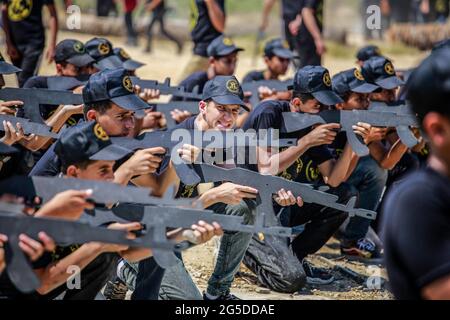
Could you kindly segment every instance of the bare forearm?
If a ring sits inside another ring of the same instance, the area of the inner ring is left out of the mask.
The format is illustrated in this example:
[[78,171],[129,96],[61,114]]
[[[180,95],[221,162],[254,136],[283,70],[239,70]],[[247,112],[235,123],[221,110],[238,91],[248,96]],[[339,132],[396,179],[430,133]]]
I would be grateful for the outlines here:
[[82,270],[98,256],[101,252],[98,244],[91,243],[83,245],[77,250],[68,256],[59,261],[50,265],[44,269],[36,270],[36,272],[41,281],[42,285],[37,291],[41,294],[47,294],[64,283],[73,274],[67,273],[68,268],[75,265]]
[[389,150],[381,162],[381,167],[385,169],[389,170],[393,169],[407,151],[408,147],[402,143],[400,139],[389,149]]
[[277,0],[265,0],[262,15],[262,22],[263,26],[267,26],[268,25],[269,17],[271,11],[274,5]]
[[222,33],[225,31],[225,15],[224,13],[218,4],[215,0],[205,0],[205,3],[208,10],[208,14],[214,28],[218,31]]
[[50,15],[49,25],[50,31],[50,40],[49,44],[52,48],[56,46],[58,29],[58,18],[56,9],[54,5],[49,5],[48,7]]
[[314,10],[310,8],[305,8],[302,10],[302,14],[303,22],[315,41],[321,40],[322,39],[322,35],[318,26],[316,20],[314,16]]
[[324,177],[326,183],[331,186],[335,187],[339,186],[342,182],[344,182],[349,171],[351,164],[353,156],[353,151],[350,145],[347,143],[342,154],[341,155],[334,165],[329,176],[330,177]]

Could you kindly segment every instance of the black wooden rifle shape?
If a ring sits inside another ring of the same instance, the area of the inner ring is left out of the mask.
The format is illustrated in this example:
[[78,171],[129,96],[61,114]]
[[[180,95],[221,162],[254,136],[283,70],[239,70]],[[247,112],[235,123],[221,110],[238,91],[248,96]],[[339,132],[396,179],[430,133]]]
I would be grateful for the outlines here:
[[70,178],[41,177],[37,176],[30,177],[16,176],[0,182],[0,193],[9,193],[27,199],[33,199],[37,196],[45,203],[51,199],[57,194],[69,190],[85,190],[92,189],[92,194],[89,200],[97,204],[135,203],[153,205],[158,205],[189,206],[193,203],[187,199],[175,199],[166,197],[162,198],[154,197],[150,196],[150,189],[130,186],[122,186],[118,184],[100,181],[95,181]]
[[143,89],[150,89],[159,90],[161,95],[170,95],[181,98],[197,100],[199,101],[202,99],[202,95],[199,92],[198,87],[195,87],[192,92],[187,91],[184,87],[180,86],[171,86],[171,82],[170,78],[166,78],[164,82],[159,82],[156,80],[147,80],[136,77],[131,77],[132,83],[139,86]]
[[292,80],[287,80],[283,81],[277,80],[262,80],[258,81],[247,82],[242,84],[242,88],[244,92],[251,92],[252,94],[249,100],[254,109],[260,103],[259,88],[262,87],[267,87],[272,90],[279,92],[289,91],[288,87],[292,84]]
[[53,90],[72,90],[78,87],[83,86],[85,85],[89,78],[87,74],[82,76],[77,77],[57,76],[53,76],[47,77],[47,85],[48,89]]
[[203,182],[218,182],[227,181],[238,184],[252,187],[258,190],[257,203],[257,215],[266,214],[265,218],[268,226],[274,226],[278,224],[273,207],[273,197],[280,189],[290,190],[294,195],[302,197],[304,203],[313,203],[332,208],[348,213],[350,217],[355,216],[359,216],[370,219],[376,219],[376,212],[364,209],[355,208],[356,201],[356,197],[351,198],[346,205],[338,203],[339,198],[335,195],[314,189],[311,185],[290,181],[280,177],[267,175],[262,175],[256,172],[241,168],[225,169],[215,166],[207,164],[194,165],[196,170],[201,177]]
[[326,110],[316,114],[299,113],[289,112],[283,113],[284,125],[285,132],[294,132],[302,130],[318,124],[337,123],[341,125],[341,130],[346,132],[347,139],[355,153],[360,157],[369,155],[369,149],[364,143],[361,137],[353,132],[353,126],[360,122],[367,123],[375,127],[395,127],[402,142],[409,147],[414,147],[418,142],[409,127],[417,127],[417,118],[411,114],[397,114],[394,112],[390,112],[366,110],[353,110],[349,111],[331,110]]
[[164,103],[150,104],[154,111],[160,112],[164,115],[166,120],[167,126],[170,129],[177,125],[176,121],[172,117],[171,112],[177,109],[181,111],[187,111],[193,115],[197,115],[199,112],[199,102],[195,101],[170,101],[172,102]]
[[27,258],[19,246],[19,238],[20,234],[25,234],[34,239],[38,240],[38,234],[43,231],[59,245],[80,244],[94,241],[99,242],[125,245],[138,248],[143,247],[169,252],[185,250],[187,246],[176,244],[166,239],[161,242],[138,238],[134,240],[127,239],[127,234],[122,231],[110,230],[103,227],[96,227],[83,223],[52,219],[29,217],[23,214],[11,213],[2,209],[2,205],[0,203],[0,233],[8,236],[8,241],[5,246],[5,255],[7,268],[7,272],[12,282],[20,292],[28,293],[40,287],[40,281],[34,273],[31,265]]
[[24,104],[22,108],[24,109],[25,118],[29,119],[34,122],[43,124],[44,120],[41,115],[39,105],[78,105],[83,104],[82,94],[75,94],[70,91],[63,91],[32,88],[31,89],[19,88],[4,88],[0,90],[0,99],[6,101],[18,100],[23,102]]
[[266,136],[259,138],[256,133],[246,132],[242,130],[230,131],[226,131],[210,130],[204,131],[181,129],[173,129],[175,130],[148,132],[134,139],[119,137],[111,138],[113,143],[124,147],[130,150],[135,150],[156,147],[160,146],[166,148],[167,152],[171,157],[178,175],[182,182],[187,185],[194,185],[200,182],[200,179],[193,169],[180,158],[177,152],[177,147],[181,147],[184,144],[190,144],[196,146],[201,149],[223,149],[265,146],[287,147],[296,145],[296,139],[277,139],[273,131],[268,131]]
[[[59,134],[52,132],[52,128],[44,124],[33,122],[28,119],[13,116],[9,115],[0,115],[0,122],[6,121],[9,122],[16,128],[19,122],[23,130],[26,135],[34,134],[37,136],[50,137],[55,139],[59,137]],[[0,125],[0,131],[4,131],[3,125]]]

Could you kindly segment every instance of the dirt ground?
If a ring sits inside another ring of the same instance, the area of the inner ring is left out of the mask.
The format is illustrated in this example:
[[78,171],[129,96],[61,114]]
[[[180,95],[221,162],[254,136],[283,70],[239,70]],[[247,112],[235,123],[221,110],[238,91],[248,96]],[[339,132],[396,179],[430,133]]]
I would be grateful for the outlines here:
[[[339,246],[337,240],[331,240],[319,253],[310,257],[314,265],[324,267],[330,270],[336,278],[335,282],[329,286],[312,287],[308,286],[300,292],[292,295],[288,294],[279,294],[258,286],[256,279],[247,268],[242,267],[231,291],[243,299],[270,299],[293,300],[328,299],[350,299],[354,300],[365,299],[373,300],[392,299],[392,295],[386,289],[386,274],[383,268],[345,259],[340,255]],[[124,46],[123,38],[110,38],[115,46],[123,46],[134,59],[147,63],[148,64],[137,72],[141,78],[163,80],[167,77],[171,77],[174,83],[180,81],[179,77],[191,56],[191,48],[188,44],[181,55],[177,55],[174,45],[165,41],[158,41],[152,54],[144,53],[142,49],[143,43],[141,38],[141,48],[132,48]],[[200,289],[204,290],[208,279],[212,271],[214,259],[214,240],[207,244],[190,250],[185,255],[186,265]],[[328,68],[332,74],[355,66],[355,52],[357,43],[352,46],[336,48],[332,47],[331,53],[326,56],[324,65]],[[398,69],[413,67],[418,64],[425,54],[408,49],[392,49],[390,44],[380,43],[381,47],[385,49]],[[249,48],[241,54],[237,71],[237,77],[242,78],[249,70],[260,69],[264,67],[261,57],[256,60],[252,58],[254,40],[248,38],[236,39],[238,45]],[[60,32],[59,40],[67,38],[76,38],[82,41],[86,41],[93,37],[89,35]],[[42,62],[40,74],[45,75],[51,75],[55,73],[55,66]],[[376,278],[367,278],[372,275],[378,275],[377,271],[382,279],[381,287],[377,287]],[[7,75],[6,82],[8,86],[14,85],[15,81],[13,77]],[[369,288],[372,282],[377,289]],[[1,52],[4,53],[4,45]]]

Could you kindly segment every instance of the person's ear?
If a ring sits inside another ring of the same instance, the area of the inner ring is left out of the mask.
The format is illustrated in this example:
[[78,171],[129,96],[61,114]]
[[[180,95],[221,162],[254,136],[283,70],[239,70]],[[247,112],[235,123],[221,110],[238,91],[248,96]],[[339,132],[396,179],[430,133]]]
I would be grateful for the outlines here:
[[339,103],[335,105],[335,108],[338,110],[343,110],[344,108],[344,103]]
[[68,177],[77,178],[78,176],[78,168],[76,166],[72,165],[71,165],[67,168],[66,173],[66,174]]
[[200,101],[199,104],[199,110],[202,115],[206,114],[207,104],[205,101]]
[[272,61],[271,60],[269,57],[265,56],[264,55],[264,60],[265,64],[268,64]]
[[208,58],[209,64],[210,66],[214,65],[216,60],[214,57],[210,57]]
[[62,65],[58,63],[56,65],[56,71],[57,75],[61,76],[62,74],[63,76],[63,69],[64,69]]
[[86,117],[87,121],[96,121],[97,117],[97,112],[94,110],[92,109],[90,110],[86,113]]
[[438,148],[443,148],[447,146],[450,142],[450,122],[447,118],[436,112],[429,112],[425,117],[423,121],[423,128],[431,143],[433,145]]

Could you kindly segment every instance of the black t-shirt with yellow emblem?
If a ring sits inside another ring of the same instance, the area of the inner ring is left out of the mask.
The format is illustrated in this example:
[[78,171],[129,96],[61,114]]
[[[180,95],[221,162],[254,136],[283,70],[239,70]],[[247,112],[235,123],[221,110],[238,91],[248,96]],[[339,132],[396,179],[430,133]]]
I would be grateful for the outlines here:
[[[321,176],[319,172],[318,166],[334,157],[326,146],[318,146],[309,149],[300,157],[286,170],[278,175],[288,180],[304,183],[316,184],[320,184]],[[263,129],[283,129],[283,121],[282,112],[290,112],[289,102],[285,101],[264,101],[259,107],[252,112],[244,125],[243,129],[246,130],[252,129],[257,131]],[[308,129],[290,133],[284,133],[280,132],[280,138],[300,138],[309,133],[312,129]],[[247,164],[246,167],[251,170],[257,171],[257,166],[254,164]]]
[[[204,0],[190,0],[191,17],[190,18],[191,36],[194,43],[194,54],[205,57],[207,57],[207,48],[211,41],[220,36],[222,33],[215,29],[209,17],[208,10]],[[215,0],[224,13],[225,15],[225,0]]]
[[42,6],[54,4],[54,0],[2,0],[3,4],[7,4],[7,12],[12,39],[16,45],[32,43],[45,45],[45,32],[42,20]]

